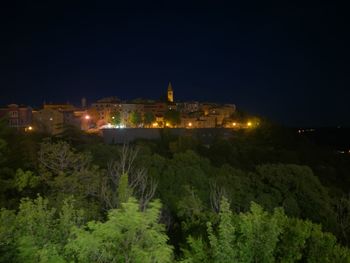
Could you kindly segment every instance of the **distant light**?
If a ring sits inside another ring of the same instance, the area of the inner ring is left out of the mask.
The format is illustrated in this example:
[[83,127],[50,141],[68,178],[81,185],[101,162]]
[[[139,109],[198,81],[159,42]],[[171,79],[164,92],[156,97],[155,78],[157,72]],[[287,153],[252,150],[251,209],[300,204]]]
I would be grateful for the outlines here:
[[190,121],[188,124],[189,127],[192,127],[192,123]]
[[85,119],[88,120],[90,119],[90,116],[89,115],[85,115]]
[[155,122],[151,125],[154,127],[158,127],[158,123],[156,122]]
[[252,125],[251,121],[250,123],[249,121],[247,124],[248,127],[251,127]]
[[112,115],[112,119],[115,119],[114,115],[113,117]]
[[166,123],[166,126],[169,127],[171,125],[168,123]]
[[237,124],[238,123],[234,122],[233,121],[232,126],[236,126]]
[[25,128],[25,132],[32,131],[33,129],[33,127],[31,126],[29,126]]
[[49,120],[52,121],[53,119],[51,116]]

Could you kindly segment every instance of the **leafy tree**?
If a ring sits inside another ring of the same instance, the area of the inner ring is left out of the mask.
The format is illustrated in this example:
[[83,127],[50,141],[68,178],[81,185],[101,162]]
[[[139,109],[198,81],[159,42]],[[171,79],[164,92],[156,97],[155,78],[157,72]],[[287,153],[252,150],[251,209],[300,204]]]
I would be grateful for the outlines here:
[[120,125],[121,123],[121,115],[120,111],[114,111],[111,113],[110,120],[111,124],[116,125]]
[[187,185],[183,186],[183,195],[179,200],[177,204],[177,215],[181,220],[181,227],[185,233],[190,233],[195,236],[200,235],[203,230],[202,226],[203,226],[208,219],[208,216],[205,210],[205,206],[201,200],[197,195],[195,189],[194,189]]
[[133,111],[132,113],[131,111],[130,118],[130,122],[133,126],[137,126],[136,127],[142,123],[142,119],[141,114],[137,111]]
[[34,174],[33,172],[29,171],[25,171],[25,172],[21,169],[16,170],[15,181],[14,183],[19,192],[25,189],[26,188],[35,188],[40,182],[40,177],[35,175]]
[[148,126],[150,126],[156,119],[153,113],[148,111],[144,113],[144,124]]
[[126,203],[131,196],[132,194],[132,189],[130,189],[128,179],[128,175],[123,173],[119,179],[118,186],[117,192],[118,190],[118,200],[119,204],[124,203]]
[[175,126],[181,123],[181,115],[179,111],[173,110],[168,110],[164,115],[164,120],[165,122],[170,124],[171,126]]
[[341,263],[350,261],[350,250],[337,244],[336,239],[332,234],[322,232],[320,226],[307,221],[298,220],[286,217],[282,209],[275,209],[273,213],[266,212],[258,205],[252,202],[250,212],[237,214],[232,213],[229,207],[229,203],[223,198],[220,208],[219,219],[218,225],[208,222],[208,237],[209,241],[207,245],[200,239],[189,238],[188,243],[191,249],[184,250],[184,262],[216,262],[220,263],[229,262],[245,262],[243,263],[256,262],[337,262]]
[[3,209],[1,209],[0,212],[0,262],[3,263],[12,262],[16,262],[17,260],[17,250],[16,243],[14,235],[15,227],[16,227],[15,223],[16,217],[14,211]]
[[345,244],[349,245],[350,241],[350,193],[348,196],[340,198],[336,204],[337,225],[339,229],[340,235],[344,241]]
[[307,247],[304,257],[308,263],[325,262],[325,263],[342,262],[340,263],[350,262],[350,253],[349,249],[342,247],[337,244],[336,239],[332,234],[328,233],[323,233],[321,230],[321,226],[317,225],[313,225],[310,237],[307,243]]
[[279,237],[280,241],[275,252],[275,257],[277,262],[287,263],[288,262],[297,262],[301,260],[304,252],[306,248],[307,241],[311,235],[312,225],[311,221],[304,221],[299,219],[293,218],[287,218],[284,227],[283,231]]
[[68,143],[61,141],[56,142],[44,141],[41,145],[39,153],[39,173],[46,189],[46,193],[51,202],[55,202],[58,206],[67,196],[74,195],[81,207],[85,207],[87,212],[93,217],[97,215],[99,210],[100,186],[100,182],[103,175],[102,171],[96,166],[91,164],[91,158],[90,154],[77,152],[77,150],[71,147]]
[[6,147],[7,146],[6,141],[0,138],[0,164],[5,161],[5,153],[4,155]]
[[103,223],[99,222],[89,222],[86,227],[74,230],[74,237],[66,247],[68,251],[77,262],[143,262],[172,262],[172,248],[167,244],[168,238],[164,232],[164,227],[157,223],[159,218],[160,208],[160,203],[157,201],[152,202],[147,210],[140,212],[138,203],[134,198],[130,198],[127,203],[123,203],[120,209],[116,209],[109,211],[107,221]]
[[48,200],[39,196],[37,199],[33,200],[26,198],[22,200],[17,215],[11,211],[3,209],[0,214],[0,250],[3,252],[0,256],[0,262],[4,262],[11,257],[11,262],[66,262],[64,248],[68,241],[72,227],[81,225],[84,221],[84,216],[82,211],[75,208],[73,199],[66,199],[63,204],[62,208],[58,213],[56,209],[49,206]]

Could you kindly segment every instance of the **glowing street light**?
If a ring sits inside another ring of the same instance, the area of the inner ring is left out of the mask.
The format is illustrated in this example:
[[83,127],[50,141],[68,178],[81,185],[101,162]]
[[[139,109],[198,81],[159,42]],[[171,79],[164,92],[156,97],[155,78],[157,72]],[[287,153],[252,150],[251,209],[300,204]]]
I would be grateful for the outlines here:
[[251,127],[252,125],[251,121],[250,123],[249,121],[247,124],[248,127]]
[[89,115],[85,115],[85,119],[88,120],[90,119],[90,116]]
[[189,127],[192,127],[192,123],[190,121],[188,124]]
[[31,126],[29,126],[25,128],[25,132],[29,132],[33,131],[33,127]]
[[237,124],[238,123],[234,122],[233,121],[232,126],[236,127],[234,126],[237,126]]

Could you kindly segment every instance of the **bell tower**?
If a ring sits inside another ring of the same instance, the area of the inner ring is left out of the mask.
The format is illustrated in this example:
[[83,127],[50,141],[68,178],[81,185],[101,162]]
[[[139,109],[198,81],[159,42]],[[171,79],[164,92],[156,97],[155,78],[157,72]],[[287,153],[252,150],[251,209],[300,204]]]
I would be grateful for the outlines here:
[[173,102],[174,100],[173,88],[172,87],[171,82],[169,82],[168,87],[167,94],[167,98],[168,102]]

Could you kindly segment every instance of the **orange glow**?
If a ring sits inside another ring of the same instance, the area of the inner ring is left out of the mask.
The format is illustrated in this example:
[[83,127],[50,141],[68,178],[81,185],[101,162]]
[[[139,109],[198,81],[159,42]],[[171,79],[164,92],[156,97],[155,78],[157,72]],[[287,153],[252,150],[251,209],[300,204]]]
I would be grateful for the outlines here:
[[234,122],[233,121],[232,126],[236,126],[237,124],[238,123]]
[[90,116],[89,115],[85,115],[85,119],[88,120],[90,119]]

